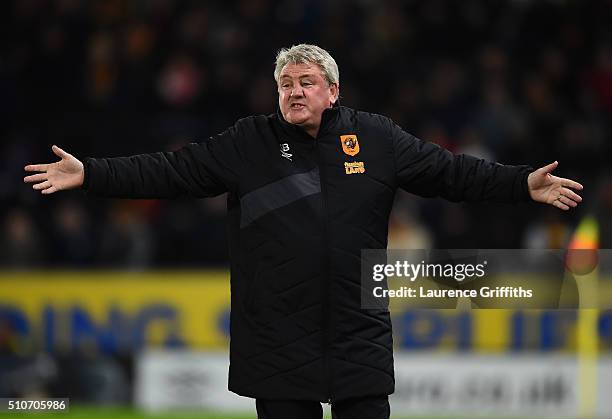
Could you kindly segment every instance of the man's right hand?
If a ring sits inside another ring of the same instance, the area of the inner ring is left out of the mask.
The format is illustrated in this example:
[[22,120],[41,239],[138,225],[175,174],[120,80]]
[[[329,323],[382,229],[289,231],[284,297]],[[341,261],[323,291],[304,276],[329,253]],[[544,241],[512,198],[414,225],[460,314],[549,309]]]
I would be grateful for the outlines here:
[[77,188],[83,185],[84,179],[84,167],[81,161],[53,144],[52,149],[53,153],[61,159],[60,161],[48,164],[38,164],[28,165],[24,168],[26,172],[41,172],[36,174],[31,175],[24,177],[24,182],[29,183],[34,183],[33,189],[39,190],[44,194],[50,194],[61,190],[65,190]]

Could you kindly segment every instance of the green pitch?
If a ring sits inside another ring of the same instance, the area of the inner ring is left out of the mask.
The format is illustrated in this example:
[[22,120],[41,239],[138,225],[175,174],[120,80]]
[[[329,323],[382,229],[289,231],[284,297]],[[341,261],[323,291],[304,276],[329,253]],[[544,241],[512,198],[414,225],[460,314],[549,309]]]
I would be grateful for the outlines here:
[[[221,414],[203,411],[185,412],[151,413],[146,413],[127,407],[108,408],[98,407],[71,407],[69,413],[0,413],[0,419],[9,418],[13,419],[26,418],[83,419],[257,419],[254,411],[252,415],[235,415]],[[460,418],[447,416],[442,418],[434,417],[396,417],[392,415],[392,419],[458,419]],[[327,414],[323,419],[331,419]]]
[[27,418],[87,419],[187,419],[251,419],[255,418],[255,414],[251,415],[225,415],[213,413],[208,413],[203,411],[191,412],[148,413],[139,411],[132,408],[123,408],[119,407],[115,408],[91,407],[71,407],[69,412],[65,413],[0,413],[0,418]]

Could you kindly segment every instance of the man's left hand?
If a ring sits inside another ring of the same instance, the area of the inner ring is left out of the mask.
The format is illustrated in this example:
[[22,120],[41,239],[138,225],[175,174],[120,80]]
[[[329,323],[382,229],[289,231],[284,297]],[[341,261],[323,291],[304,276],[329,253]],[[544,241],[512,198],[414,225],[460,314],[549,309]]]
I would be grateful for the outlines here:
[[555,170],[558,165],[557,161],[548,165],[540,168],[529,174],[528,179],[528,188],[531,197],[534,201],[549,204],[566,211],[571,207],[575,207],[582,201],[581,197],[571,189],[580,190],[584,189],[582,185],[572,180],[555,176],[550,173]]

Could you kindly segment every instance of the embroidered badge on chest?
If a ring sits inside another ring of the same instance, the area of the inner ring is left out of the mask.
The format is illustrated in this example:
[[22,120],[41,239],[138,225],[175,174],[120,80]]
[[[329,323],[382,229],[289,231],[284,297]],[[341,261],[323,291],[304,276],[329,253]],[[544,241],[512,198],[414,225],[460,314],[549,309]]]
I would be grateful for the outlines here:
[[354,156],[358,154],[360,150],[359,143],[356,135],[352,134],[348,135],[340,135],[340,139],[344,153],[350,156]]
[[[347,135],[341,135],[340,140],[342,147],[343,152],[348,155],[352,157],[356,155],[360,152],[360,148],[357,136],[353,134]],[[347,175],[354,174],[361,174],[365,173],[365,167],[364,162],[355,161],[355,162],[344,162],[345,172]]]

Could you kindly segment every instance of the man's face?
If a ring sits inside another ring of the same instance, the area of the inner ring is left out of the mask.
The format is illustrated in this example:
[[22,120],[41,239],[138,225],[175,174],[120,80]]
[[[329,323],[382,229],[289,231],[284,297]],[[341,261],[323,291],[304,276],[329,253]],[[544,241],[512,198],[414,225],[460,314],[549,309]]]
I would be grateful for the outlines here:
[[288,63],[281,71],[278,82],[279,104],[283,116],[287,122],[303,127],[313,137],[317,135],[319,128],[323,111],[332,106],[336,99],[339,87],[335,84],[329,85],[325,79],[319,66],[315,64],[296,64]]

